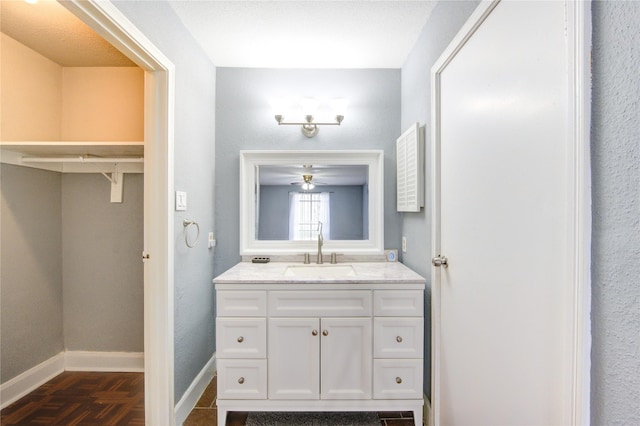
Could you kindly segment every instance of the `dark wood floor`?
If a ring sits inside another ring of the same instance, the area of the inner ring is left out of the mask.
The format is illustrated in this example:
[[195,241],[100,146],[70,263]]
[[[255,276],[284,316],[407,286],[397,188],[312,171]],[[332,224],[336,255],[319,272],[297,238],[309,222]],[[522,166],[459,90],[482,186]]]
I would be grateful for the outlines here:
[[[2,410],[0,414],[0,426],[61,425],[67,426],[130,425],[144,425],[144,373],[64,372],[19,400]],[[215,376],[185,421],[183,426],[217,426],[217,411],[216,407],[217,381]],[[381,426],[413,426],[412,412],[378,413]],[[234,413],[227,415],[226,426],[245,426],[247,413]]]
[[67,426],[80,425],[144,425],[144,377],[142,373],[64,372],[1,411],[0,420],[2,426],[18,425],[22,426],[33,425],[63,425]]
[[[188,417],[183,424],[183,426],[205,426],[217,425],[217,410],[216,406],[217,386],[217,379],[215,376]],[[380,426],[414,426],[414,421],[412,412],[379,412]],[[244,412],[229,412],[226,421],[226,426],[245,426],[248,413]]]

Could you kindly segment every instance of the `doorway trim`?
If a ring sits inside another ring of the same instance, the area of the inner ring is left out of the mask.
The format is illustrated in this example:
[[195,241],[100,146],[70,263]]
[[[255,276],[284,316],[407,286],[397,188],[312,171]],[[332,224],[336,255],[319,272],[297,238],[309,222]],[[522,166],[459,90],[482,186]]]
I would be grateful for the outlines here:
[[173,211],[172,207],[173,179],[173,168],[175,68],[172,62],[110,2],[95,0],[58,0],[65,7],[145,71],[144,102],[144,250],[141,256],[144,262],[144,312],[145,424],[161,424],[170,426],[175,424],[174,397],[174,315],[173,302],[174,276],[173,248],[168,237],[173,234]]
[[[571,380],[567,390],[567,399],[572,406],[567,407],[572,425],[590,425],[591,313],[591,187],[590,146],[591,74],[590,60],[591,50],[591,2],[565,1],[566,8],[565,17],[567,37],[567,47],[570,56],[567,68],[570,80],[569,95],[573,101],[568,110],[570,124],[568,138],[572,143],[568,148],[574,162],[567,171],[571,181],[570,191],[573,197],[569,204],[568,217],[572,225],[571,233],[567,237],[571,243],[571,252],[568,257],[572,260],[570,281],[571,287],[570,313],[566,319],[572,339],[571,352],[566,358],[566,369]],[[431,69],[431,136],[432,140],[431,157],[432,254],[440,253],[440,211],[434,206],[440,206],[440,172],[439,168],[440,150],[441,74],[489,15],[501,0],[483,0],[438,59]],[[431,391],[432,417],[430,424],[439,425],[440,365],[441,361],[437,349],[441,340],[439,321],[441,310],[439,286],[441,269],[433,267],[432,272],[432,375]]]

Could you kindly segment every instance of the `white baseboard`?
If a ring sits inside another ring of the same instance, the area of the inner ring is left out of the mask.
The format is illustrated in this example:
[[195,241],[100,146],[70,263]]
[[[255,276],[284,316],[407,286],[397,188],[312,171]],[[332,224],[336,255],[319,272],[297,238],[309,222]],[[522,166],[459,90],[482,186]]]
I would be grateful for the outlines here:
[[144,372],[144,354],[140,352],[99,352],[77,351],[68,351],[60,353],[38,365],[24,372],[0,386],[0,410],[21,398],[64,371],[88,371],[111,372]]
[[196,377],[191,384],[175,407],[175,425],[182,425],[196,404],[211,381],[216,371],[216,356],[214,352],[211,358]]
[[423,394],[424,403],[423,410],[423,422],[425,426],[432,426],[433,424],[433,419],[431,418],[432,414],[431,404],[430,401],[426,395],[427,394]]
[[65,353],[62,352],[13,378],[0,386],[0,409],[2,409],[26,395],[30,392],[64,371],[65,367]]
[[81,351],[67,351],[65,354],[65,371],[85,371],[108,372],[144,372],[144,352],[103,352]]

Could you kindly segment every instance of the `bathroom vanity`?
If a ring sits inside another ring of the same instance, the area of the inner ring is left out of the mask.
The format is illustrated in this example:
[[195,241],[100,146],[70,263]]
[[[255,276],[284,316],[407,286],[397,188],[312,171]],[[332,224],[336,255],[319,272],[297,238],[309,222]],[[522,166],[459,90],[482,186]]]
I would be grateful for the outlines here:
[[217,296],[216,336],[218,383],[218,425],[224,425],[228,411],[413,411],[416,425],[422,425],[423,377],[424,278],[397,262],[357,262],[337,264],[310,264],[279,262],[260,264],[243,261],[214,279]]

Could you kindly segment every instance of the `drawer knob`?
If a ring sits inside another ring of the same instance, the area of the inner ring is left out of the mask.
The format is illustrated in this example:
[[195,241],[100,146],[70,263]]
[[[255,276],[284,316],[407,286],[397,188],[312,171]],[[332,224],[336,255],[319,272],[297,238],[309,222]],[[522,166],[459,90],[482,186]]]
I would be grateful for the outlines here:
[[317,336],[318,335],[318,331],[314,329],[312,332],[313,337],[314,336]]
[[242,343],[244,341],[244,337],[243,336],[239,336],[237,339],[238,344],[239,343]]
[[240,377],[238,380],[239,385],[240,384],[243,384],[245,381],[244,377]]
[[323,330],[322,334],[324,335],[322,336],[328,336],[329,333],[328,330]]
[[400,377],[396,377],[396,382],[397,384],[401,384],[402,382],[402,378]]
[[400,343],[404,340],[402,338],[401,336],[397,336],[396,339],[397,342]]

